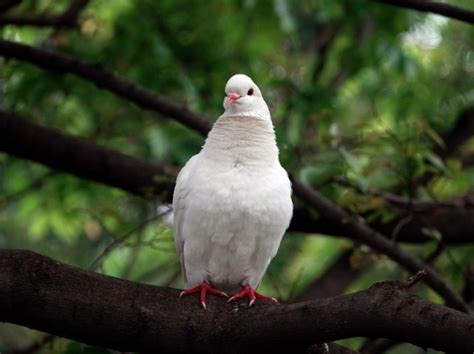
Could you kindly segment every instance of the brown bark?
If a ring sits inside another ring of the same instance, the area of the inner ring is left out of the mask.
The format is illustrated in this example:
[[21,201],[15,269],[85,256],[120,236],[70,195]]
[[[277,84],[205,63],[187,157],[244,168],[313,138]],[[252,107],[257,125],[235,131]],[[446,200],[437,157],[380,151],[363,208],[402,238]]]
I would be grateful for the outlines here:
[[312,345],[355,336],[379,336],[412,343],[419,346],[460,353],[468,353],[474,351],[474,317],[440,305],[436,305],[406,293],[402,283],[395,282],[379,283],[367,290],[339,297],[288,305],[260,303],[249,309],[244,301],[236,305],[227,304],[224,298],[209,297],[207,312],[202,309],[197,298],[193,296],[178,298],[178,290],[140,284],[78,269],[29,251],[3,249],[0,253],[0,321],[14,323],[86,343],[124,351],[149,351],[163,353],[206,353],[273,352],[302,352]]

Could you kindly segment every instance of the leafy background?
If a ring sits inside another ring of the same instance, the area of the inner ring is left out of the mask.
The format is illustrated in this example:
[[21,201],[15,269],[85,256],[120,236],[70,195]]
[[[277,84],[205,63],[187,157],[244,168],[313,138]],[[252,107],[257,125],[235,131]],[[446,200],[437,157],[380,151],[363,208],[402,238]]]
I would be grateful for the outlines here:
[[[363,190],[390,191],[406,197],[428,200],[444,199],[464,194],[474,186],[474,169],[461,161],[474,153],[474,141],[469,139],[455,155],[444,161],[436,153],[443,145],[442,134],[452,128],[460,111],[474,103],[474,27],[438,16],[397,9],[366,0],[316,1],[234,1],[159,1],[93,0],[81,15],[79,31],[69,31],[9,26],[0,29],[3,38],[64,52],[88,60],[99,61],[134,82],[171,97],[214,119],[222,112],[223,87],[230,74],[247,73],[259,84],[272,110],[283,166],[348,210],[385,221],[391,220],[396,212],[379,196],[359,192],[334,180],[341,177]],[[146,201],[117,190],[0,154],[0,247],[31,249],[79,267],[152,284],[183,287],[171,231],[157,211],[160,201]],[[203,144],[202,138],[175,122],[143,110],[80,79],[66,75],[52,75],[27,64],[0,59],[0,107],[21,113],[34,121],[161,164],[176,172]],[[262,291],[286,301],[303,291],[310,282],[319,276],[340,253],[354,245],[351,241],[330,236],[288,233],[261,286]],[[353,267],[369,266],[347,291],[361,290],[380,280],[406,277],[397,265],[359,245],[351,260]],[[451,246],[436,261],[436,268],[459,289],[463,287],[463,270],[473,262],[474,246]],[[0,348],[2,352],[26,347],[44,335],[21,327],[4,324],[0,326]],[[70,1],[27,0],[15,9],[15,13],[62,13]],[[58,338],[40,350],[44,353],[107,352]],[[318,42],[329,25],[337,30],[325,55],[317,52]],[[436,232],[431,243],[405,247],[416,256],[427,256],[437,245]],[[419,186],[415,180],[430,171],[434,176],[427,185]],[[413,346],[393,348],[392,353],[418,353]],[[419,292],[433,301],[440,301],[432,291],[420,286]],[[474,10],[472,0],[449,1]],[[362,339],[343,341],[356,349]]]

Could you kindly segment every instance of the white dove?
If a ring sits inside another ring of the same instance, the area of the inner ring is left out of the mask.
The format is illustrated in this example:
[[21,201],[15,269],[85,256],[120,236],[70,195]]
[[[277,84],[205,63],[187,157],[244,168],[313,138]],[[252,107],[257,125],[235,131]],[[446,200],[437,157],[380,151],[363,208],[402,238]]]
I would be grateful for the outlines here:
[[241,290],[228,301],[249,297],[249,307],[258,299],[277,301],[256,292],[263,275],[272,259],[276,254],[283,236],[292,216],[291,184],[287,173],[280,164],[278,156],[279,152],[269,110],[257,85],[246,75],[238,74],[231,77],[225,87],[224,112],[214,124],[201,151],[190,159],[179,173],[173,197],[175,243],[188,289],[181,292],[180,296],[199,292],[202,306],[206,309],[206,292],[227,297],[226,291]]

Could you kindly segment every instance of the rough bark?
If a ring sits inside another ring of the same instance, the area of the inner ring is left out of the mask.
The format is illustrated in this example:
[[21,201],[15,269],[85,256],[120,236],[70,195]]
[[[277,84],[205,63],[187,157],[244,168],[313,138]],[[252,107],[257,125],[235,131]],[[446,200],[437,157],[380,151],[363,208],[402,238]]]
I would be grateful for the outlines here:
[[0,321],[14,323],[86,343],[124,351],[150,351],[162,353],[222,353],[287,351],[291,352],[304,351],[315,343],[320,343],[357,336],[379,336],[412,343],[419,346],[460,353],[468,353],[474,351],[474,317],[441,305],[436,305],[405,292],[402,284],[397,282],[379,283],[367,290],[339,297],[288,305],[260,303],[249,309],[244,301],[236,305],[226,304],[225,299],[210,297],[208,311],[204,311],[194,296],[179,298],[177,290],[140,284],[78,269],[29,251],[2,249],[0,256]]

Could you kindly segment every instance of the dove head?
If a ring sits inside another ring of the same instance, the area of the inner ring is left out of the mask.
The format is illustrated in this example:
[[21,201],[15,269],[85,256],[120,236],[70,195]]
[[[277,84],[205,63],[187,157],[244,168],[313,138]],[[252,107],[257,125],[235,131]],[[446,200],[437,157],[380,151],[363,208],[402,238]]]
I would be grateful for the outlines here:
[[270,113],[267,105],[263,98],[260,90],[250,77],[243,74],[236,74],[229,79],[225,87],[225,92],[226,96],[223,105],[225,109],[223,116],[238,117],[247,116],[270,120]]

